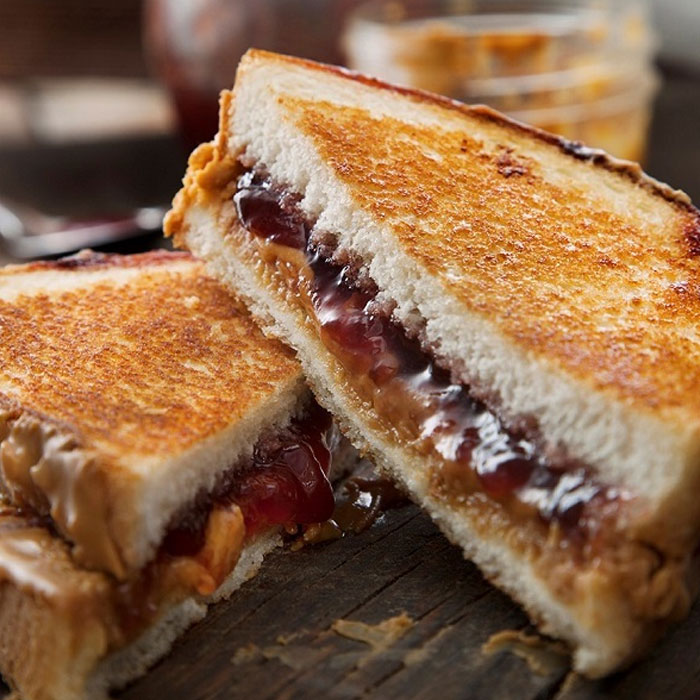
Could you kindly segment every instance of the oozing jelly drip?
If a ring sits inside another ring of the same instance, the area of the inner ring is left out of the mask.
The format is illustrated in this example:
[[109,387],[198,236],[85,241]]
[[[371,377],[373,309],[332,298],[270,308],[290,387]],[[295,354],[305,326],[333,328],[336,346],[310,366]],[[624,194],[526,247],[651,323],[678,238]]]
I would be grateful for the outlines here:
[[567,529],[584,527],[589,503],[618,499],[617,490],[599,485],[584,468],[553,464],[538,454],[533,442],[506,431],[498,418],[481,402],[470,397],[468,387],[452,382],[448,373],[423,351],[418,340],[409,338],[402,327],[385,316],[374,311],[375,294],[360,288],[352,282],[352,267],[335,264],[310,243],[311,224],[305,220],[289,195],[252,173],[246,173],[239,181],[235,198],[239,219],[248,232],[271,242],[300,250],[305,256],[313,277],[311,299],[323,342],[353,377],[368,378],[375,387],[372,398],[377,414],[402,425],[417,444],[430,444],[450,470],[473,471],[481,488],[495,500],[517,502],[527,508],[533,508],[545,522],[555,521]]
[[251,466],[241,474],[236,474],[233,485],[218,500],[235,503],[242,509],[248,534],[272,525],[287,523],[310,523],[321,522],[331,517],[334,509],[334,493],[328,477],[331,457],[325,438],[331,422],[328,414],[315,404],[314,409],[306,414],[303,421],[295,422],[288,431],[282,446],[272,451],[256,447]]
[[333,490],[328,478],[331,456],[325,439],[331,424],[330,416],[314,403],[302,418],[296,420],[276,438],[274,444],[257,444],[249,463],[231,470],[222,480],[213,494],[202,498],[168,530],[162,546],[163,553],[172,556],[193,556],[203,548],[206,523],[213,506],[234,503],[240,507],[243,513],[248,536],[274,525],[289,523],[308,523],[321,522],[331,517],[334,507]]

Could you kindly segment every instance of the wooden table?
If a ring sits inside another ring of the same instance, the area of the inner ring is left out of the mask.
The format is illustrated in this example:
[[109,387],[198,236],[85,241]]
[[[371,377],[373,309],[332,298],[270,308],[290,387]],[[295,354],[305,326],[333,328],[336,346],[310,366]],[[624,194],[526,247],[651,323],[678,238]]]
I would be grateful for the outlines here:
[[[259,575],[229,600],[214,607],[206,619],[191,629],[175,646],[171,654],[145,677],[117,696],[123,700],[256,698],[420,698],[446,700],[451,698],[566,699],[621,698],[677,700],[700,697],[700,605],[657,646],[650,657],[627,672],[599,682],[588,682],[572,676],[565,661],[542,675],[532,672],[523,659],[506,650],[486,656],[481,647],[496,631],[527,628],[528,621],[521,609],[483,579],[476,568],[442,537],[430,520],[412,505],[390,511],[366,533],[295,552],[277,551],[268,557]],[[667,83],[660,98],[653,130],[648,171],[684,189],[700,202],[700,80],[675,73]],[[333,630],[336,620],[358,621],[373,626],[404,614],[411,620],[403,636],[382,650]],[[159,167],[156,152],[143,162],[169,180],[178,179],[179,158],[167,155],[168,168]],[[30,177],[22,183],[4,170],[0,181],[13,182],[15,189],[37,185]]]

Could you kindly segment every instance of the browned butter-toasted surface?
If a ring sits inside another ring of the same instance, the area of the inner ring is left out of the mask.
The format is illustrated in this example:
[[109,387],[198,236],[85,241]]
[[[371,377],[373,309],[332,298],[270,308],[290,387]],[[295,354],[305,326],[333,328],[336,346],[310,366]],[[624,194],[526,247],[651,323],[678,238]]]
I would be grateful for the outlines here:
[[[285,96],[281,100],[359,205],[390,230],[402,248],[447,287],[465,306],[490,319],[505,335],[525,349],[553,360],[568,371],[644,405],[658,409],[682,406],[700,419],[700,353],[697,330],[700,320],[700,259],[695,242],[700,226],[698,212],[662,188],[655,190],[651,181],[600,167],[608,181],[596,180],[595,164],[577,155],[563,153],[563,144],[540,137],[550,162],[571,173],[571,180],[550,177],[542,162],[528,155],[527,143],[519,150],[517,138],[524,138],[517,128],[503,130],[504,143],[486,143],[471,136],[468,119],[462,128],[455,128],[455,108],[445,115],[446,127],[406,122],[383,115],[378,118],[362,108]],[[609,206],[610,189],[619,190],[618,211]],[[650,208],[648,223],[644,217],[644,207]],[[476,121],[489,121],[488,111]]]
[[185,254],[157,252],[129,257],[89,255],[72,261],[8,268],[0,272],[0,391],[5,402],[56,421],[73,431],[83,447],[98,450],[103,458],[126,466],[137,465],[139,456],[148,456],[149,465],[176,454],[235,422],[286,383],[298,376],[299,368],[289,352],[278,343],[265,339],[241,306],[216,283],[204,275],[202,266]]

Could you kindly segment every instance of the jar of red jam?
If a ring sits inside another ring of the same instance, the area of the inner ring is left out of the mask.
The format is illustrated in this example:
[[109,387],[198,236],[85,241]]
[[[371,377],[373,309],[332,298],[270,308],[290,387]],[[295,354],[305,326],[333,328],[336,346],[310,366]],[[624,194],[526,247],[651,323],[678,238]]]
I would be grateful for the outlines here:
[[144,14],[144,35],[147,53],[154,71],[169,89],[174,100],[187,146],[192,147],[211,138],[216,131],[219,90],[233,86],[236,67],[241,56],[251,46],[332,63],[343,63],[343,58],[338,45],[346,17],[361,0],[146,0]]

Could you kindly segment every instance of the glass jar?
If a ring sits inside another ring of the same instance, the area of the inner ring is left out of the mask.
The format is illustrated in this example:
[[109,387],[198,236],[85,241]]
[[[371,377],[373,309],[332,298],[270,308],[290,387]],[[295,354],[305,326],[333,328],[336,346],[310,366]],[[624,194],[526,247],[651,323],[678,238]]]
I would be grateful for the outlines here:
[[219,90],[233,86],[237,64],[248,47],[262,48],[332,63],[342,62],[339,41],[345,18],[361,0],[146,0],[144,12],[144,36],[147,53],[154,71],[169,89],[173,97],[187,145],[191,147],[212,137],[216,130]]
[[522,121],[607,150],[620,157],[638,161],[643,158],[651,105],[658,85],[652,62],[657,43],[650,26],[648,5],[641,0],[382,0],[365,4],[354,12],[343,39],[350,67],[394,82],[443,94],[465,102],[487,104]]

